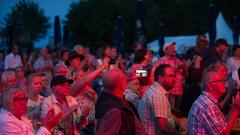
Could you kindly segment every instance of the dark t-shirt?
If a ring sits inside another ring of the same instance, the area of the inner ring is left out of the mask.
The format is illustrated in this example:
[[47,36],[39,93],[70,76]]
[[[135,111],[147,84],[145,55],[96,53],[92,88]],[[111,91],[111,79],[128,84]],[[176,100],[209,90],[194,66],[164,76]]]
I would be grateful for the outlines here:
[[199,53],[199,57],[200,55],[202,59],[201,64],[201,66],[204,70],[204,68],[209,66],[209,65],[218,62],[216,61],[221,61],[222,59],[221,55],[217,53],[216,48],[214,47],[210,47],[205,49]]

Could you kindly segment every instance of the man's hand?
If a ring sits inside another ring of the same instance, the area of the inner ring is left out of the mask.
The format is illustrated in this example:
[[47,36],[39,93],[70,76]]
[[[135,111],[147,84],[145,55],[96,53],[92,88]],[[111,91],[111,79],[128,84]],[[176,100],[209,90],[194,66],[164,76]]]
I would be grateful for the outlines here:
[[56,116],[54,116],[55,114],[54,110],[53,109],[49,110],[49,111],[46,117],[42,119],[43,126],[49,130],[47,131],[51,131],[51,129],[55,127],[61,120],[63,116],[63,112],[58,113]]

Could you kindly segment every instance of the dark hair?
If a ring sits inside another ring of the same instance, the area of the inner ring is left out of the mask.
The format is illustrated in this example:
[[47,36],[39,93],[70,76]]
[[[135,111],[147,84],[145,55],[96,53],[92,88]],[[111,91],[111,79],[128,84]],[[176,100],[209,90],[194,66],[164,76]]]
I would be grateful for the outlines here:
[[141,48],[143,49],[138,49],[140,50],[136,51],[134,58],[134,62],[137,63],[141,63],[145,58],[146,53],[147,55],[147,50],[145,48]]
[[160,75],[164,76],[165,74],[165,70],[166,68],[170,68],[172,67],[168,64],[162,64],[160,65],[155,69],[154,74],[154,80],[157,81],[158,81],[158,76]]
[[227,46],[228,46],[227,40],[222,38],[220,38],[216,40],[216,46],[220,46],[218,45],[223,44]]

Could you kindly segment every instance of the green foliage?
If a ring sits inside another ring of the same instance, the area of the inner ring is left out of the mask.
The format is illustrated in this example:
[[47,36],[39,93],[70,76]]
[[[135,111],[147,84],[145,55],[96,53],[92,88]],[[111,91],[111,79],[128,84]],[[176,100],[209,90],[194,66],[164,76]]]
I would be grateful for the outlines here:
[[[122,15],[123,19],[124,27],[124,38],[125,50],[129,51],[131,49],[134,42],[135,34],[135,0],[81,0],[80,2],[72,4],[69,12],[66,17],[67,17],[65,24],[70,32],[72,33],[73,43],[82,43],[90,47],[95,50],[105,43],[112,43],[112,33],[113,25],[118,15]],[[233,0],[230,2],[227,0],[217,0],[219,1],[210,0],[145,0],[145,15],[146,37],[148,42],[157,39],[158,35],[157,30],[160,22],[164,24],[165,28],[165,35],[186,35],[199,34],[207,32],[208,24],[208,7],[210,3],[214,3],[218,9],[222,12],[224,16],[227,21],[232,27],[232,16],[236,15],[240,16],[240,7],[239,9],[240,1],[238,0]]]
[[12,6],[11,12],[7,14],[5,18],[4,17],[5,22],[3,27],[1,27],[1,35],[6,36],[7,36],[11,35],[13,39],[13,42],[21,44],[24,47],[30,49],[32,48],[32,43],[42,38],[46,35],[48,27],[50,29],[49,18],[44,15],[43,9],[39,8],[38,4],[32,1],[24,0],[22,0],[17,3],[13,8]]

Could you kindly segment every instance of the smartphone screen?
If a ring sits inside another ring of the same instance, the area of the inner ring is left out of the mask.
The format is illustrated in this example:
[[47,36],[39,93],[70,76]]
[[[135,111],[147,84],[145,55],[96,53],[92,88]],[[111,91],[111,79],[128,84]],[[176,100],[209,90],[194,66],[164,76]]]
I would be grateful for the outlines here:
[[145,77],[147,77],[147,70],[136,70],[136,76]]

